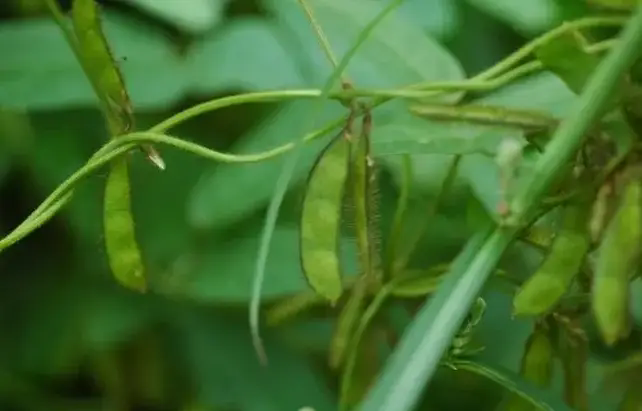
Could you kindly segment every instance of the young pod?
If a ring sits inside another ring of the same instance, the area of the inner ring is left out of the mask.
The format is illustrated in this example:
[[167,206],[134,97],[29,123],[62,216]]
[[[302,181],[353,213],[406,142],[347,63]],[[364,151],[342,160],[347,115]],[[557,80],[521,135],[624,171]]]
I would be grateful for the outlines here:
[[587,220],[591,210],[586,203],[570,203],[564,208],[562,227],[554,239],[549,252],[544,261],[537,270],[523,285],[516,294],[513,302],[515,315],[525,315],[538,316],[549,312],[559,301],[568,289],[575,276],[579,271],[590,246],[590,237],[587,227]]
[[311,287],[320,295],[328,300],[334,305],[341,295],[342,291],[342,280],[339,256],[340,226],[342,205],[350,158],[350,143],[346,135],[341,134],[332,140],[319,157],[310,174],[303,204],[301,221],[300,240],[301,261],[304,273]]
[[609,222],[598,250],[594,271],[592,290],[592,307],[597,326],[605,342],[611,345],[628,333],[629,317],[628,307],[630,278],[638,267],[642,242],[642,186],[637,169],[627,174],[617,209]]
[[104,226],[106,249],[110,267],[117,281],[129,288],[142,292],[146,290],[146,280],[144,274],[144,268],[141,256],[135,236],[135,231],[130,202],[130,189],[127,162],[123,159],[114,163],[108,176],[105,189],[104,208]]

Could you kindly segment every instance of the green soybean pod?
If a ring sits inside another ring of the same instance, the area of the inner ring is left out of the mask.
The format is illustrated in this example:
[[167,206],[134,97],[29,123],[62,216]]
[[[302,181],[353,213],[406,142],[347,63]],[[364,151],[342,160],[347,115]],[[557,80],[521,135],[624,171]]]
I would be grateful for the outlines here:
[[624,184],[617,209],[608,224],[598,250],[595,266],[592,288],[592,307],[597,326],[606,344],[611,345],[628,333],[629,325],[629,314],[628,310],[630,277],[634,275],[639,263],[642,244],[642,186],[639,169],[630,169],[625,177]]
[[111,123],[110,127],[122,129],[116,131],[112,130],[112,134],[119,134],[125,129],[131,126],[132,118],[132,112],[131,105],[120,70],[116,66],[101,26],[98,7],[95,0],[74,0],[72,7],[72,20],[83,64],[91,81],[100,97],[105,102],[109,112],[113,112],[117,115],[110,115],[110,122],[120,122],[115,124]]
[[[80,61],[96,93],[102,102],[103,108],[112,138],[134,128],[134,118],[132,106],[122,74],[114,59],[101,26],[99,9],[95,0],[74,0],[72,6],[72,20],[76,37]],[[151,162],[161,169],[165,169],[165,164],[161,156],[152,145],[147,144],[140,146]]]
[[364,310],[364,301],[366,296],[367,286],[366,277],[361,277],[355,284],[348,300],[342,309],[337,321],[337,325],[334,332],[330,346],[329,359],[329,364],[331,368],[338,369],[344,362],[351,340],[354,336],[356,329]]
[[574,278],[579,271],[590,246],[590,235],[586,224],[590,214],[590,204],[582,202],[569,203],[564,209],[562,226],[552,243],[550,251],[543,262],[537,270],[516,293],[513,303],[513,311],[515,315],[527,315],[536,316],[544,314],[550,311],[567,291]]
[[341,212],[343,199],[348,173],[350,154],[350,148],[349,135],[342,133],[333,139],[319,157],[310,174],[303,203],[301,218],[300,243],[301,258],[303,270],[307,280],[312,288],[320,295],[329,300],[333,306],[342,294],[342,281],[341,270],[338,252],[339,248]]
[[106,250],[111,270],[117,281],[128,288],[142,292],[146,291],[147,283],[144,274],[144,268],[141,256],[135,236],[135,230],[130,205],[130,190],[127,161],[122,159],[114,162],[108,176],[105,189],[104,208],[104,223]]

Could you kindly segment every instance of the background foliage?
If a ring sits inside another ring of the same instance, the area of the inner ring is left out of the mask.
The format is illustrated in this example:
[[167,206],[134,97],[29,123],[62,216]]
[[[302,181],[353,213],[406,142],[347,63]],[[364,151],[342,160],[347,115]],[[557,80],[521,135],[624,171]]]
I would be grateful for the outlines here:
[[[101,202],[105,171],[82,183],[72,202],[49,223],[2,254],[0,265],[0,410],[295,410],[307,405],[319,411],[333,409],[337,395],[337,378],[326,368],[326,352],[333,325],[332,317],[314,318],[264,330],[271,366],[262,369],[253,352],[245,320],[263,216],[283,161],[281,157],[254,164],[214,164],[176,150],[161,148],[169,169],[160,173],[137,153],[132,160],[132,189],[137,233],[155,294],[139,295],[115,285],[109,273],[102,239]],[[281,0],[103,0],[105,32],[126,79],[141,130],[197,102],[236,92],[290,88],[318,88],[332,70],[297,2]],[[67,44],[39,0],[9,0],[0,4],[0,230],[7,233],[24,219],[40,201],[105,142],[107,136],[91,89]],[[391,88],[420,81],[460,80],[480,72],[537,35],[566,20],[590,14],[585,2],[558,0],[405,0],[400,8],[376,30],[348,66],[347,74],[361,87]],[[452,260],[472,232],[471,221],[495,214],[499,200],[498,170],[488,156],[511,131],[423,122],[409,115],[401,104],[391,103],[374,111],[373,150],[380,159],[382,220],[388,225],[399,190],[402,166],[396,153],[411,150],[415,180],[411,192],[409,228],[423,221],[426,205],[433,200],[454,153],[467,152],[452,193],[434,217],[411,264],[418,269]],[[296,139],[312,103],[298,101],[235,106],[203,115],[179,127],[172,134],[225,152],[255,153]],[[304,179],[323,141],[306,146],[278,223],[268,263],[264,299],[267,303],[308,288],[299,263],[297,230]],[[478,328],[483,360],[516,372],[532,322],[511,318],[511,297],[490,289],[485,295],[489,307]],[[502,388],[471,374],[443,369],[431,385],[421,410],[495,410],[504,395]],[[577,96],[549,72],[528,77],[480,99],[509,107],[537,109],[561,119],[568,111]],[[317,16],[338,56],[344,53],[384,1],[317,1]],[[626,356],[639,342],[631,340],[612,348],[592,347],[587,380],[592,409],[612,409],[618,397],[601,386],[604,361]],[[514,247],[502,261],[501,267],[524,279],[540,262],[540,254],[527,247]],[[408,314],[392,309],[387,319],[398,333],[409,320]],[[334,103],[324,103],[323,120],[332,120],[345,109]],[[638,297],[642,291],[639,280],[634,283]],[[557,380],[555,389],[561,397],[562,383]]]

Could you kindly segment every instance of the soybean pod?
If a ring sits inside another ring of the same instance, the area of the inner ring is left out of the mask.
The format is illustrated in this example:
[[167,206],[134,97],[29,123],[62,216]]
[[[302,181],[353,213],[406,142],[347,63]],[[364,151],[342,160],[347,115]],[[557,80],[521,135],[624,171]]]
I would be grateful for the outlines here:
[[118,134],[132,127],[133,120],[131,105],[122,76],[114,61],[100,23],[98,6],[94,0],[74,0],[72,6],[72,20],[83,65],[91,82],[105,107],[112,134]]
[[637,268],[640,260],[640,249],[642,245],[642,183],[640,179],[641,168],[634,168],[628,170],[624,177],[624,184],[617,209],[606,229],[598,250],[592,286],[592,307],[598,329],[607,345],[611,345],[628,334],[629,320],[628,304],[629,300],[629,281]]
[[579,271],[590,246],[590,236],[587,225],[590,213],[590,204],[583,202],[569,203],[564,209],[562,226],[552,243],[550,251],[543,262],[537,270],[524,284],[517,292],[513,301],[515,315],[529,315],[536,316],[544,314],[553,309],[567,291],[574,278]]
[[[132,106],[121,71],[115,62],[102,28],[99,8],[95,0],[74,0],[72,4],[72,21],[76,38],[80,62],[94,90],[101,102],[111,136],[115,137],[134,128],[134,118]],[[147,144],[140,146],[152,163],[161,169],[165,169],[165,163],[153,146]]]
[[125,159],[114,161],[107,179],[104,202],[104,222],[106,249],[110,267],[117,281],[127,287],[141,292],[146,290],[146,282],[142,259],[135,236],[135,229],[130,206],[130,190],[127,163]]
[[339,247],[342,204],[348,173],[350,154],[350,134],[346,131],[333,139],[320,155],[309,176],[302,211],[300,236],[300,246],[302,266],[307,280],[312,288],[321,296],[330,301],[333,306],[342,294],[342,277],[338,251]]

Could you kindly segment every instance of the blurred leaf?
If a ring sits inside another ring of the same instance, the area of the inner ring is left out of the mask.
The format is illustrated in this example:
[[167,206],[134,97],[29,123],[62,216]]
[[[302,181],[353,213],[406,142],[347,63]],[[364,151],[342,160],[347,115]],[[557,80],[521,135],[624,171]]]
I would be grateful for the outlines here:
[[622,10],[632,10],[635,6],[636,0],[586,0],[590,3],[607,8]]
[[[258,247],[260,228],[260,222],[255,220],[251,226],[224,239],[214,240],[203,247],[202,251],[193,257],[194,261],[189,269],[184,272],[177,272],[166,274],[165,283],[161,285],[162,291],[170,295],[182,296],[194,301],[234,304],[249,301],[255,257]],[[289,294],[293,294],[309,287],[302,272],[299,251],[299,227],[280,224],[275,231],[266,270],[266,282],[263,292],[263,300],[266,301]],[[348,256],[354,255],[354,248],[347,246],[343,250],[342,267],[346,276],[354,274],[356,270],[356,262]]]
[[[383,20],[361,47],[349,64],[345,73],[359,87],[393,87],[419,81],[457,80],[463,78],[464,74],[460,66],[447,50],[424,33],[419,27],[412,24],[407,14],[397,10]],[[348,2],[341,0],[312,0],[310,4],[334,51],[338,58],[346,52],[361,31],[385,5],[385,3],[366,0],[353,0]],[[296,36],[291,45],[296,52],[301,53],[314,84],[320,84],[332,70],[330,65],[320,48],[314,33],[299,4],[294,0],[263,0],[267,8],[275,14]]]
[[330,410],[335,408],[336,400],[317,372],[304,356],[293,350],[287,350],[266,332],[265,336],[267,350],[271,363],[266,367],[260,366],[248,337],[248,332],[242,318],[234,317],[225,318],[210,314],[206,316],[191,312],[189,316],[184,316],[179,320],[177,334],[182,336],[181,356],[185,358],[193,374],[195,388],[201,403],[211,406],[224,407],[246,411],[270,411],[297,410],[306,406],[316,410]]
[[458,8],[457,4],[450,0],[405,0],[399,7],[399,12],[405,15],[405,17],[437,38],[442,38],[451,36],[455,30],[459,29]]
[[[0,25],[0,53],[3,57],[3,65],[0,71],[0,103],[12,107],[45,108],[95,104],[96,99],[87,80],[58,27],[48,17],[35,19],[8,21]],[[180,59],[160,32],[140,23],[106,11],[104,15],[104,31],[116,59],[128,58],[120,66],[124,74],[135,107],[161,107],[178,98],[183,90],[186,78],[181,67]]]
[[554,0],[522,0],[518,2],[511,0],[468,0],[469,3],[504,22],[523,34],[530,36],[549,29],[556,24],[560,14],[560,10]]
[[228,0],[190,0],[188,3],[183,0],[120,0],[131,4],[162,20],[175,26],[182,30],[194,33],[203,32],[213,27],[221,20],[224,7]]
[[[189,92],[210,93],[236,87],[271,89],[301,85],[300,76],[289,55],[280,44],[276,36],[276,28],[268,23],[252,19],[242,19],[193,43],[188,49],[185,57],[179,54],[178,49],[159,29],[106,9],[103,14],[105,35],[123,74],[135,109],[161,109],[170,106]],[[0,68],[0,103],[9,107],[43,109],[96,104],[96,99],[87,80],[58,27],[50,19],[39,18],[27,20],[11,20],[0,24],[0,53],[3,57],[3,64]],[[268,64],[271,70],[264,70]]]
[[193,90],[208,92],[238,87],[251,90],[264,89],[275,89],[302,86],[303,82],[296,66],[278,36],[277,26],[269,22],[253,18],[237,18],[224,27],[192,45],[189,51],[188,62]]

